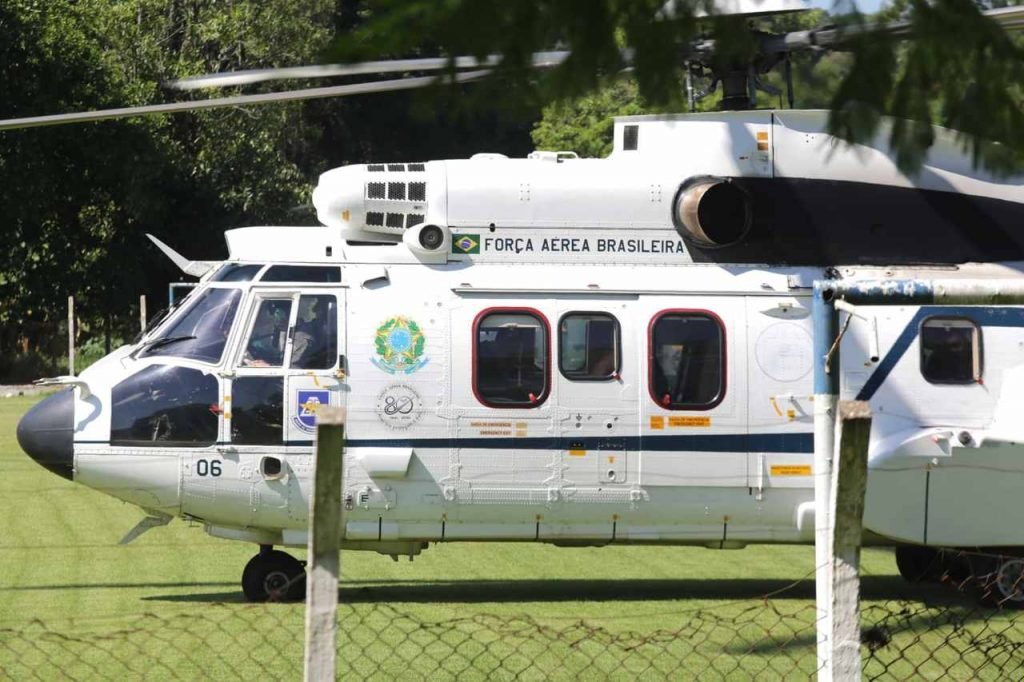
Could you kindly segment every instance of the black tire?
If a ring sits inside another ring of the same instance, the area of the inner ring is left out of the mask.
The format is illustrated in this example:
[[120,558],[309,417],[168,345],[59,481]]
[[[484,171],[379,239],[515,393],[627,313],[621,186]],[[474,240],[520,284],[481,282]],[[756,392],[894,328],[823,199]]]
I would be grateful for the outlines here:
[[980,586],[979,601],[984,605],[1000,609],[1015,610],[1024,609],[1024,558],[1013,556],[1005,556],[997,558],[992,558],[989,563],[990,571]]
[[941,553],[934,548],[921,546],[902,546],[895,549],[896,564],[900,575],[907,581],[913,583],[936,581],[941,578],[944,568]]
[[306,577],[304,565],[289,554],[275,549],[255,556],[247,563],[242,576],[242,589],[247,599],[252,602],[283,601],[296,601],[304,598]]

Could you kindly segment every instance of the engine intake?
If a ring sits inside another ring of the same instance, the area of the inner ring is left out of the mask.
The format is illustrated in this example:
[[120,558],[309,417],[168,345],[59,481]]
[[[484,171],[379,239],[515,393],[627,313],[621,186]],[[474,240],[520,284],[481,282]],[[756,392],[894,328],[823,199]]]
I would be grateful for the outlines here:
[[673,205],[673,222],[680,235],[704,247],[725,247],[741,241],[749,231],[752,220],[752,209],[749,195],[729,178],[700,177],[691,179],[681,185]]

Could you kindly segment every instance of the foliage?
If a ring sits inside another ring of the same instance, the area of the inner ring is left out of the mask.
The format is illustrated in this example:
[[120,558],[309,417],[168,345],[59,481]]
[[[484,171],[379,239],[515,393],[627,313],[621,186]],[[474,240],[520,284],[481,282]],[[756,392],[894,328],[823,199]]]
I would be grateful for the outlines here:
[[[665,16],[662,0],[541,0],[529,3],[481,3],[470,0],[381,0],[379,13],[359,31],[353,45],[340,52],[349,55],[404,54],[428,44],[445,54],[502,55],[502,61],[495,74],[511,97],[548,101],[577,98],[596,89],[627,64],[620,47],[634,51],[631,63],[640,95],[649,103],[679,106],[678,67],[681,58],[702,29],[691,13],[703,3],[676,3],[676,14]],[[829,101],[832,132],[858,142],[874,137],[884,115],[899,119],[891,128],[890,140],[897,151],[897,161],[906,172],[918,169],[933,140],[933,123],[959,129],[979,165],[1000,172],[1017,167],[1024,151],[1024,123],[1020,87],[1024,80],[1024,51],[993,22],[981,16],[974,0],[899,0],[909,39],[903,60],[897,42],[877,34],[856,36],[867,20],[851,2],[836,5],[854,10],[836,19],[849,36],[851,64],[828,78],[839,81]],[[745,19],[719,16],[709,23],[718,58],[727,62],[750,54],[753,46],[749,31],[738,30]],[[529,67],[529,54],[556,46],[572,51],[566,62],[537,78]]]
[[634,80],[620,79],[603,88],[572,101],[557,101],[544,107],[541,119],[535,125],[532,136],[537,147],[541,149],[574,151],[584,157],[604,157],[610,153],[612,146],[613,117],[650,113],[639,94]]
[[[110,314],[126,314],[142,292],[160,301],[168,279],[176,276],[142,237],[147,231],[210,258],[222,250],[221,230],[246,222],[282,222],[291,207],[305,204],[309,178],[297,165],[313,156],[320,129],[307,125],[296,105],[270,105],[262,108],[143,118],[59,128],[38,128],[0,133],[0,203],[4,224],[0,257],[0,351],[46,349],[65,314],[67,295],[74,294],[81,324],[99,327]],[[103,0],[19,0],[0,5],[0,118],[150,103],[167,99],[159,84],[167,78],[206,71],[313,61],[330,37],[333,4],[329,0],[305,1],[128,0],[114,4]]]
[[[570,100],[560,99],[546,105],[531,135],[538,148],[575,151],[585,157],[604,157],[611,151],[611,135],[614,117],[671,111],[673,105],[653,106],[640,95],[636,81],[627,77],[620,77],[592,92]],[[795,106],[799,108],[826,108],[850,64],[849,56],[841,54],[802,54],[794,57],[792,68]],[[804,30],[826,23],[827,15],[819,11],[765,18],[761,23],[763,29],[777,32]],[[761,78],[767,86],[776,90],[780,108],[785,92],[785,81],[777,69]],[[720,88],[696,102],[696,111],[713,111],[720,103]],[[710,84],[707,79],[694,79],[695,90],[706,89]],[[758,96],[769,107],[776,96],[761,92]]]

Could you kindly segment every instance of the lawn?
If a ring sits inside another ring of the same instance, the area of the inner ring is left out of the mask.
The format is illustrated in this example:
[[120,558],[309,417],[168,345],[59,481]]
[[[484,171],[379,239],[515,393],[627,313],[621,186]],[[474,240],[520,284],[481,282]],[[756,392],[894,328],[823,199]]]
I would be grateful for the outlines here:
[[[814,669],[813,547],[766,547],[729,551],[683,548],[622,547],[562,549],[536,544],[439,544],[410,563],[363,552],[342,553],[339,655],[344,678],[379,679],[731,679],[808,677]],[[0,399],[0,520],[7,531],[0,539],[0,678],[21,679],[298,679],[302,670],[303,604],[246,604],[237,581],[254,547],[206,537],[201,528],[179,521],[151,531],[126,547],[116,543],[143,515],[138,509],[51,475],[20,452],[14,437],[15,421],[33,402],[28,398]],[[1011,614],[979,610],[971,599],[944,586],[908,586],[896,574],[892,553],[870,548],[863,555],[864,626],[887,643],[866,659],[865,673],[883,678],[1020,678],[1024,629]]]

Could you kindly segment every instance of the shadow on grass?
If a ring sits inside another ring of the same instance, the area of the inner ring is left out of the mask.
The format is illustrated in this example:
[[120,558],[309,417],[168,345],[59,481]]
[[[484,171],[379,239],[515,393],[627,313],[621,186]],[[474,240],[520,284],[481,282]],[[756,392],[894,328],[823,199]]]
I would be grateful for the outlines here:
[[[456,603],[559,602],[584,601],[611,602],[663,601],[814,600],[814,579],[796,581],[764,579],[639,580],[481,580],[412,582],[404,581],[342,581],[338,599],[343,603]],[[904,600],[933,605],[966,604],[970,598],[947,587],[939,585],[910,585],[897,576],[865,576],[862,581],[862,599],[866,601]],[[226,592],[146,596],[146,600],[182,602],[210,602],[233,601],[237,591]]]
[[94,583],[38,585],[10,587],[0,587],[0,592],[45,591],[74,590],[100,590],[113,589],[117,590],[136,589],[171,588],[212,587],[234,587],[238,584],[234,582],[168,582],[128,583],[120,582],[118,583]]

